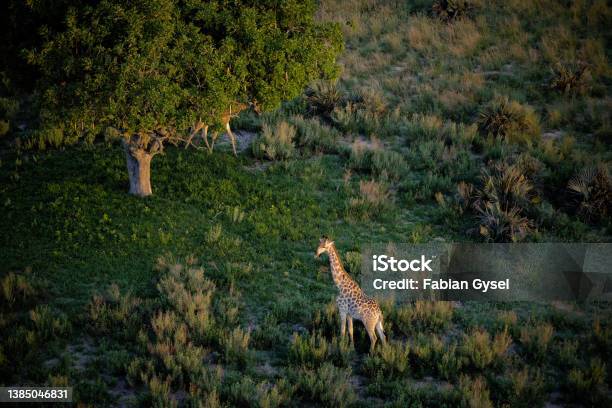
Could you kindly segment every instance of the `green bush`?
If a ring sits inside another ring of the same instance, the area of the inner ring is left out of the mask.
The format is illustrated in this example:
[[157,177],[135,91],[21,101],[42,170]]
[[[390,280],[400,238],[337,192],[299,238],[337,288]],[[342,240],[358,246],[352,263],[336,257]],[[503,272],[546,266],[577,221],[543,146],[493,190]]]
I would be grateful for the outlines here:
[[235,328],[234,330],[225,333],[222,339],[224,354],[224,361],[230,364],[234,364],[242,368],[246,367],[251,361],[253,356],[249,348],[250,336],[250,332],[242,330],[241,328]]
[[406,335],[410,335],[420,331],[442,332],[448,329],[452,321],[454,309],[451,302],[439,301],[428,301],[418,300],[412,305],[405,305],[397,308],[393,316],[394,324]]
[[326,406],[341,407],[351,406],[356,401],[357,396],[350,380],[350,370],[338,368],[329,363],[324,363],[321,367],[314,369],[301,370],[297,373],[296,394],[303,396],[306,400],[322,404]]
[[226,392],[228,400],[235,406],[246,406],[266,408],[275,408],[281,406],[285,406],[289,400],[293,391],[284,379],[281,379],[274,384],[270,384],[264,381],[257,384],[248,376],[242,376],[240,380],[229,385]]
[[390,208],[393,204],[392,197],[387,184],[373,180],[369,181],[361,180],[359,184],[359,192],[357,196],[350,198],[348,208],[350,217],[360,220],[365,220],[379,216],[386,209]]
[[461,376],[458,386],[461,402],[461,407],[472,408],[492,408],[493,406],[490,397],[490,393],[485,379],[479,376],[473,379],[466,376]]
[[542,362],[548,355],[548,350],[553,338],[554,332],[553,326],[548,323],[543,323],[539,324],[533,324],[523,327],[520,332],[520,341],[525,353],[536,362]]
[[469,364],[475,369],[482,370],[490,366],[497,367],[501,367],[505,362],[507,358],[507,352],[512,342],[511,338],[507,331],[499,332],[492,338],[486,330],[482,329],[475,329],[469,334],[464,334],[462,345],[462,354],[466,357]]
[[115,284],[111,284],[105,294],[95,294],[87,305],[88,319],[88,328],[91,333],[96,336],[105,335],[116,337],[120,339],[135,338],[142,325],[143,310],[141,299],[133,297],[130,293],[121,294],[119,287]]
[[268,314],[253,332],[251,337],[253,345],[257,348],[264,349],[271,349],[276,343],[284,334],[275,316]]
[[15,305],[26,304],[31,299],[36,296],[37,292],[30,275],[27,271],[24,273],[9,272],[0,279],[0,308],[12,309]]
[[70,323],[64,314],[52,309],[46,305],[40,305],[30,311],[29,315],[34,327],[34,331],[30,332],[27,339],[28,343],[34,343],[41,344],[47,341],[62,337],[69,333],[71,329]]
[[410,347],[407,343],[397,342],[387,342],[373,354],[367,356],[363,364],[363,372],[371,378],[381,376],[386,379],[401,378],[407,375],[409,368],[409,363]]
[[371,159],[372,169],[376,175],[382,178],[398,179],[403,176],[408,169],[408,165],[403,156],[399,153],[391,150],[380,149],[373,151]]
[[338,151],[338,140],[340,136],[338,131],[328,126],[320,124],[319,120],[313,118],[309,119],[305,119],[299,116],[295,116],[290,119],[292,124],[296,127],[297,131],[296,143],[300,147],[316,153],[333,153]]
[[327,340],[323,337],[321,333],[316,331],[306,337],[302,337],[299,333],[294,333],[292,338],[288,356],[289,362],[295,365],[312,368],[321,366],[328,358],[330,351],[330,346]]
[[590,360],[590,365],[584,369],[575,368],[570,371],[567,380],[567,388],[568,394],[572,400],[587,404],[591,406],[605,406],[609,405],[610,401],[608,394],[606,382],[606,365],[600,360],[595,358]]
[[493,393],[496,405],[523,408],[528,408],[536,406],[543,406],[548,395],[544,378],[539,370],[530,370],[526,367],[520,370],[512,370],[506,376],[494,379],[492,387],[497,387],[500,389],[494,389]]
[[285,160],[295,156],[295,145],[296,127],[285,121],[278,121],[273,127],[265,122],[262,126],[262,135],[254,141],[252,147],[253,153],[256,158],[265,158],[271,160]]

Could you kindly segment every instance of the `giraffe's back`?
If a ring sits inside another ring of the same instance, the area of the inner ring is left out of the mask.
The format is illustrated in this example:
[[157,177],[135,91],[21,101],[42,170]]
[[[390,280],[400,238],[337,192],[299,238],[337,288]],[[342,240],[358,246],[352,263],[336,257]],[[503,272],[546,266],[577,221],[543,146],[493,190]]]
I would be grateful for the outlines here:
[[366,295],[359,289],[357,292],[341,293],[338,297],[338,305],[341,309],[344,307],[347,313],[352,317],[359,320],[364,321],[372,319],[377,320],[381,313],[380,308],[376,300]]

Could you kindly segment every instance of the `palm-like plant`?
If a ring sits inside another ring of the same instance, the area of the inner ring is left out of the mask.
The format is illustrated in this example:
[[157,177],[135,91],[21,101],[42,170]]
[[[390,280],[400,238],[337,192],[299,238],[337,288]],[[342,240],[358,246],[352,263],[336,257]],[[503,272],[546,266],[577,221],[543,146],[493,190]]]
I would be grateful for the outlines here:
[[432,7],[434,14],[443,21],[447,22],[451,22],[468,14],[468,13],[474,6],[467,0],[439,0],[435,1]]
[[575,198],[575,202],[578,214],[588,221],[594,221],[606,217],[612,213],[612,181],[605,165],[599,165],[585,168],[568,182],[567,188]]
[[533,185],[517,165],[503,163],[494,165],[491,169],[484,169],[480,177],[481,182],[479,187],[475,187],[470,184],[462,183],[458,186],[458,197],[464,207],[471,206],[476,215],[479,226],[478,233],[488,241],[499,242],[511,241],[516,242],[525,239],[534,229],[534,223],[526,216],[525,212],[535,197]]

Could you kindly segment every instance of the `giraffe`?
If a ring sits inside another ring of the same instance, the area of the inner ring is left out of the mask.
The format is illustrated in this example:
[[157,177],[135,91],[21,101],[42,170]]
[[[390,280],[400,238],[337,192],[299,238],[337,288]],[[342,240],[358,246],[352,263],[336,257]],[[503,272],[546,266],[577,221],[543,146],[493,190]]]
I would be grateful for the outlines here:
[[340,292],[336,300],[340,316],[340,326],[341,336],[345,337],[345,330],[347,325],[351,343],[354,344],[353,331],[353,319],[361,320],[365,327],[370,339],[370,353],[374,350],[378,335],[384,345],[386,342],[383,326],[383,318],[381,310],[376,300],[365,295],[359,286],[348,274],[344,269],[337,250],[333,241],[323,237],[320,242],[316,252],[317,259],[322,254],[327,252],[329,257],[330,267],[334,282]]

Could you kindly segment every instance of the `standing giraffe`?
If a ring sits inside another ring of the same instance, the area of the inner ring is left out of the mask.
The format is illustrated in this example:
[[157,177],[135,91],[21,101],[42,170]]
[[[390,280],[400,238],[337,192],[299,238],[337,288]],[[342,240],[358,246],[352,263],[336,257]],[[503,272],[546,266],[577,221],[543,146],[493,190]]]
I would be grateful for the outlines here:
[[359,286],[348,274],[344,269],[333,241],[326,238],[321,238],[315,257],[319,257],[323,253],[327,252],[329,258],[330,266],[334,282],[338,289],[339,293],[336,302],[339,309],[341,336],[345,337],[345,329],[347,325],[351,342],[354,344],[353,333],[353,318],[362,321],[370,338],[370,352],[372,352],[377,341],[377,332],[383,344],[386,342],[383,327],[383,318],[381,310],[376,300],[365,295]]

